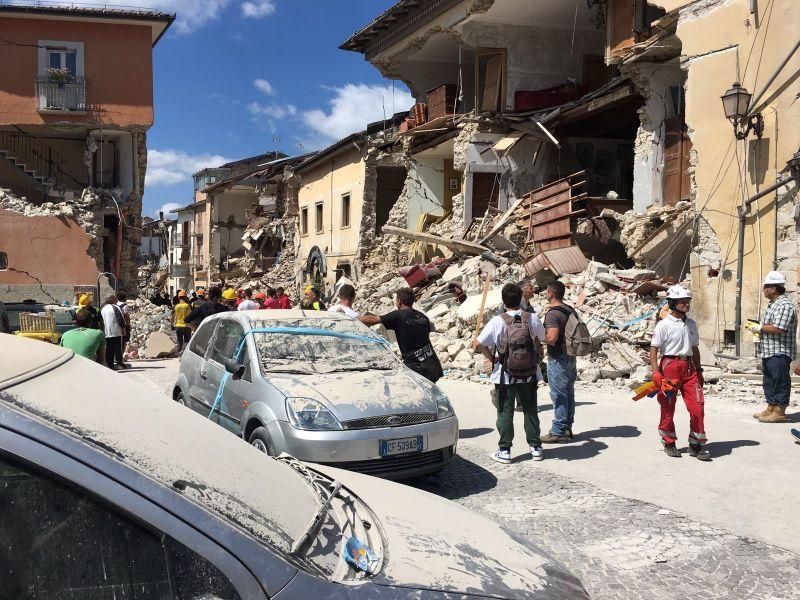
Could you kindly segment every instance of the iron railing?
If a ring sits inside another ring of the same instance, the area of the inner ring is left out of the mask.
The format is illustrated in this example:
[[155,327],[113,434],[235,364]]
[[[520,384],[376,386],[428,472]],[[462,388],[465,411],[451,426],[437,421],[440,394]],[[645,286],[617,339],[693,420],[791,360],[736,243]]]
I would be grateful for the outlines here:
[[31,135],[20,131],[0,131],[0,148],[8,159],[14,160],[20,167],[31,173],[32,177],[37,177],[56,186],[62,185],[66,172],[64,171],[65,159],[56,151],[42,140]]
[[36,76],[35,80],[36,86],[36,96],[38,100],[38,110],[67,111],[86,111],[86,82],[84,77],[72,77],[66,81],[55,81],[47,77]]

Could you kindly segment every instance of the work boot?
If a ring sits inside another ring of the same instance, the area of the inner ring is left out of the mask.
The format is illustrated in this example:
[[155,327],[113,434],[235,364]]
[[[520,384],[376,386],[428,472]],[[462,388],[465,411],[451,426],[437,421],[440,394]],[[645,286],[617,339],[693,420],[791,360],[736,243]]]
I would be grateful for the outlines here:
[[549,433],[541,437],[541,441],[548,444],[555,443],[564,443],[569,441],[569,438],[567,436],[563,436],[552,433]]
[[695,444],[689,443],[689,454],[699,460],[704,461],[711,461],[711,456],[709,451],[703,449],[702,444]]
[[663,443],[664,451],[668,456],[677,458],[681,457],[680,451],[677,448],[675,443],[669,443],[671,444]]
[[772,412],[773,406],[774,405],[767,404],[766,408],[762,411],[758,413],[753,413],[753,418],[758,419],[760,419],[767,416]]
[[786,409],[786,405],[772,405],[772,410],[769,414],[764,417],[758,418],[759,422],[766,423],[782,423],[787,421],[785,414]]

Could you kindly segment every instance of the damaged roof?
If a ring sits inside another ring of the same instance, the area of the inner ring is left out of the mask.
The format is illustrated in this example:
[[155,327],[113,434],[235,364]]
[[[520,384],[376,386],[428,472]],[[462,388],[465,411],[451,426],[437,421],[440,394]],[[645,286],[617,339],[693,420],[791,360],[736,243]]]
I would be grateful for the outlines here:
[[327,158],[331,158],[340,153],[352,144],[357,146],[357,142],[365,141],[367,132],[363,131],[362,132],[354,133],[333,143],[307,159],[295,167],[295,172],[299,173]]
[[[368,48],[379,42],[383,44],[400,35],[407,35],[419,28],[427,22],[463,0],[401,0],[379,15],[370,23],[355,33],[338,47],[342,49],[367,54]],[[406,18],[414,12],[415,19]]]
[[122,21],[146,23],[150,25],[152,30],[152,47],[156,45],[176,18],[176,14],[141,8],[115,8],[101,5],[93,6],[45,5],[19,4],[0,3],[0,17],[25,18],[56,18],[67,21],[84,21],[89,20],[102,22],[107,21]]

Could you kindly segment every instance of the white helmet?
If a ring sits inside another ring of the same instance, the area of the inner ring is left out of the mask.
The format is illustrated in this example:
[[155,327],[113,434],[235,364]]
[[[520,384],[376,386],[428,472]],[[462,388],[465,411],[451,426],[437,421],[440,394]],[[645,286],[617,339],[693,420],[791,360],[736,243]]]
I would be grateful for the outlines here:
[[679,299],[691,299],[692,297],[691,292],[682,286],[678,285],[674,285],[668,288],[667,298],[676,300]]
[[764,280],[763,285],[773,285],[786,286],[786,279],[785,275],[780,272],[774,271],[770,271],[766,276]]

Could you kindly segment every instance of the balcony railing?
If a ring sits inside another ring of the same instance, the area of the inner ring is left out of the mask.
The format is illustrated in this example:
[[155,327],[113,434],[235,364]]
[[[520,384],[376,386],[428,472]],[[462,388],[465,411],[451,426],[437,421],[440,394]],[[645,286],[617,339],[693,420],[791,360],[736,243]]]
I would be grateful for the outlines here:
[[38,110],[67,111],[86,111],[86,82],[84,77],[75,77],[63,82],[51,80],[47,77],[36,77],[36,95],[38,99]]

